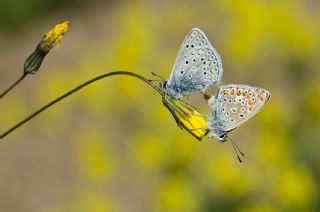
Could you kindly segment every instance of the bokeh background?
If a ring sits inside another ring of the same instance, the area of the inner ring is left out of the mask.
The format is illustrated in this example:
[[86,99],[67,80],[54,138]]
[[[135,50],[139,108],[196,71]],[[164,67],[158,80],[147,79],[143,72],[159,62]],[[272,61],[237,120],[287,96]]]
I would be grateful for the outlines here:
[[[155,72],[167,78],[171,71],[177,53],[182,41],[192,27],[202,28],[222,57],[224,70],[223,82],[248,84],[268,89],[272,94],[271,100],[264,109],[248,122],[230,134],[246,154],[245,163],[239,163],[230,144],[207,139],[201,143],[185,131],[179,129],[171,115],[163,106],[159,95],[141,81],[125,76],[117,76],[105,79],[70,97],[42,114],[1,141],[0,146],[0,211],[42,211],[47,212],[78,211],[184,211],[320,211],[319,187],[320,183],[320,71],[320,2],[316,0],[281,0],[275,1],[253,0],[162,1],[150,0],[138,1],[30,0],[26,1],[10,0],[0,0],[0,89],[4,90],[21,75],[24,60],[31,53],[46,31],[64,20],[70,21],[70,31],[64,36],[61,48],[52,51],[45,60],[40,71],[36,75],[27,77],[16,89],[0,102],[0,132],[4,131],[41,106],[82,82],[102,73],[118,70],[132,71],[151,78],[150,71]],[[193,95],[191,101],[203,114],[208,111],[206,104],[199,96]]]

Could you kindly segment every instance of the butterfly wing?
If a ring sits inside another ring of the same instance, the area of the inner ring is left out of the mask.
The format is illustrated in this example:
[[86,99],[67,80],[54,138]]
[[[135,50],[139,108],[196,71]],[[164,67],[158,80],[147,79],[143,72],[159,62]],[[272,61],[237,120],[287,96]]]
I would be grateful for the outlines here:
[[198,28],[194,28],[186,37],[181,46],[174,65],[173,70],[169,79],[167,83],[169,88],[170,88],[176,93],[182,94],[180,96],[184,96],[191,92],[195,91],[206,90],[210,86],[217,83],[221,80],[223,70],[222,67],[222,63],[219,55],[215,49],[212,46],[204,33]]
[[209,104],[213,112],[214,119],[217,126],[219,126],[220,130],[226,132],[230,131],[234,129],[252,117],[261,110],[263,106],[267,103],[270,98],[270,93],[266,90],[260,88],[243,85],[232,84],[221,86],[218,91],[217,96],[209,100]]

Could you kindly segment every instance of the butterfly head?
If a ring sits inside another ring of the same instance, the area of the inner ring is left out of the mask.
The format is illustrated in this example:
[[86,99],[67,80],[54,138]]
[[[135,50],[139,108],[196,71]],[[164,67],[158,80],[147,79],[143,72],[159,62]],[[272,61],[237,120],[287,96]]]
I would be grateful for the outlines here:
[[210,131],[209,131],[208,135],[206,135],[210,138],[213,138],[221,142],[226,142],[227,140],[227,132]]
[[186,95],[186,93],[182,93],[173,86],[170,83],[170,82],[164,80],[164,81],[160,83],[160,86],[166,93],[167,94],[175,98],[175,99],[179,99],[184,96]]
[[161,88],[164,88],[162,89],[167,90],[167,81],[164,81],[160,83]]

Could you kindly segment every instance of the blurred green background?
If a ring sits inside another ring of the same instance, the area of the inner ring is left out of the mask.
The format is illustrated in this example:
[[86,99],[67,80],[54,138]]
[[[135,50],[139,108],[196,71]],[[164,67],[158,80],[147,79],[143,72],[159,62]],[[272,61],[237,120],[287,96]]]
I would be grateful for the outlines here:
[[[89,87],[58,104],[1,141],[0,154],[0,211],[42,211],[47,212],[78,211],[184,211],[320,211],[319,189],[320,167],[320,71],[320,2],[316,0],[284,0],[272,1],[256,0],[158,1],[154,0],[134,1],[100,1],[88,2],[83,0],[53,1],[30,0],[26,1],[0,0],[0,89],[4,90],[21,75],[24,60],[31,53],[46,31],[64,20],[70,21],[70,31],[64,36],[61,48],[52,51],[45,60],[41,69],[36,75],[27,77],[14,91],[1,101],[0,128],[2,132],[41,106],[82,82],[102,73],[118,70],[132,71],[150,77],[151,70],[168,78],[181,43],[191,28],[198,27],[203,30],[222,57],[224,70],[223,82],[247,84],[264,88],[272,93],[272,99],[260,113],[230,134],[246,154],[245,163],[239,163],[230,144],[207,139],[200,143],[185,131],[179,129],[171,115],[163,106],[159,95],[143,83],[127,76],[117,76],[105,79]],[[207,113],[207,105],[199,96],[194,95],[191,100],[203,113]]]

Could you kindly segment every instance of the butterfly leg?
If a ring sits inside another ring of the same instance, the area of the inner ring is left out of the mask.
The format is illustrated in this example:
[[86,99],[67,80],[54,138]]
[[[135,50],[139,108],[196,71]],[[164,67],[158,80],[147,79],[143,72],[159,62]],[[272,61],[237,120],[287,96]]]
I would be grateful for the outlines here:
[[201,130],[206,131],[208,129],[205,127],[200,127],[202,128],[197,128],[189,129],[192,131]]
[[193,113],[191,114],[192,113],[188,113],[195,116],[207,117],[206,118],[209,116],[205,114],[195,114],[195,112],[191,105],[190,96],[191,95],[187,95],[188,102],[188,106],[191,111],[193,111]]
[[206,117],[207,119],[208,115],[204,114],[196,114],[194,109],[192,108],[190,100],[190,96],[188,94],[187,96],[188,102],[188,106],[191,111],[194,111],[192,113],[188,113],[195,116]]
[[188,115],[190,115],[202,117],[208,118],[208,115],[206,114],[202,114],[200,113],[196,114],[194,108],[192,108],[191,105],[189,109],[193,112],[187,112]]
[[192,110],[191,105],[190,99],[190,95],[189,94],[187,95],[188,105],[189,109]]
[[205,114],[197,114],[193,113],[192,115],[202,117],[208,118],[209,115]]

